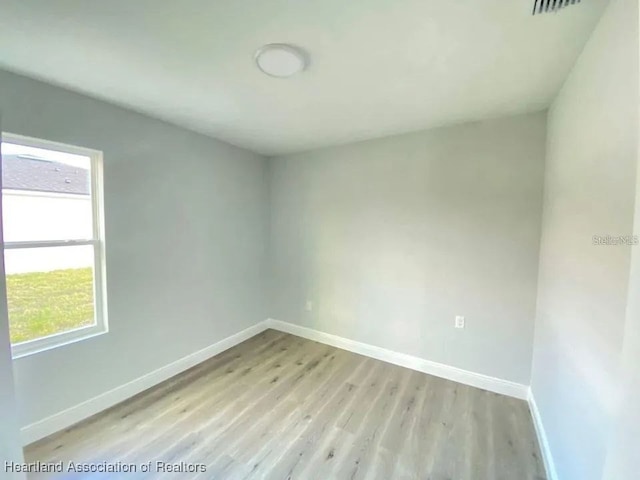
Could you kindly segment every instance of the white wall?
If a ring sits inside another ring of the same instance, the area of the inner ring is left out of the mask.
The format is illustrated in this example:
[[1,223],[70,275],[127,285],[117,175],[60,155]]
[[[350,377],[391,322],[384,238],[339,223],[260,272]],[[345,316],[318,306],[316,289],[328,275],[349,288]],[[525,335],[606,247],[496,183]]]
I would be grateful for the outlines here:
[[[545,142],[545,113],[540,113],[426,131],[271,159],[271,317],[437,362],[524,384],[529,382],[535,307]],[[456,314],[464,315],[468,326],[463,330],[453,329]],[[304,310],[308,299],[315,305],[311,312]]]
[[[621,377],[620,397],[615,417],[615,424],[608,447],[604,480],[635,479],[640,471],[640,458],[638,447],[640,439],[640,294],[640,251],[637,247],[632,250],[629,284],[626,311],[626,318],[621,370]],[[634,232],[640,232],[640,168],[637,168],[635,187],[635,207]]]
[[47,192],[24,191],[7,189],[2,192],[4,208],[4,218],[5,242],[20,241],[36,241],[70,239],[86,239],[92,237],[92,204],[90,195],[76,195]]
[[638,23],[637,0],[613,0],[598,25],[549,112],[543,222],[532,387],[560,480],[593,480],[601,478],[617,398],[620,355],[623,343],[630,255],[629,246],[605,246],[592,244],[592,235],[627,235],[633,233],[633,221],[636,163],[638,88]]
[[110,333],[15,361],[15,378],[21,425],[29,424],[132,380],[257,323],[265,317],[264,285],[266,261],[265,252],[268,212],[267,164],[264,158],[244,150],[90,98],[0,70],[0,107],[4,131],[102,150],[104,154],[104,178],[108,304]]
[[[90,195],[75,195],[44,192],[21,191],[6,189],[2,191],[4,214],[3,223],[5,235],[5,242],[71,239],[86,239],[93,237],[92,224],[92,204]],[[5,251],[5,266],[7,275],[32,272],[43,272],[62,269],[92,267],[94,260],[93,248],[89,246],[75,246],[32,249],[13,249]]]

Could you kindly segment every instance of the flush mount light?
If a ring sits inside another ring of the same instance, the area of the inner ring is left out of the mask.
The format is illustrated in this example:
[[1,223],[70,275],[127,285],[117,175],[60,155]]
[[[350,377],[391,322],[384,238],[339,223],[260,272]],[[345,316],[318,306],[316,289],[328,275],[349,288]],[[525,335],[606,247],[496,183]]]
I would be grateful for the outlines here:
[[298,48],[287,44],[269,44],[262,47],[256,51],[255,58],[256,63],[259,69],[266,74],[275,77],[284,78],[292,76],[304,70],[307,64],[304,52]]

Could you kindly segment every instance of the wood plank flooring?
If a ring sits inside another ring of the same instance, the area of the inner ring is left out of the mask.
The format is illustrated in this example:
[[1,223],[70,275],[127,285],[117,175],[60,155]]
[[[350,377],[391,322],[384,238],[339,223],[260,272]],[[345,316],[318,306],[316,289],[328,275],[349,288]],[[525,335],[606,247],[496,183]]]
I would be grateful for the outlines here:
[[[27,462],[63,462],[64,473],[32,473],[29,478],[144,479],[305,479],[535,480],[546,479],[529,410],[525,402],[427,375],[270,329],[164,383],[64,431],[28,446],[25,452]],[[69,461],[90,465],[126,466],[132,464],[138,470],[133,473],[92,472],[68,474]],[[165,462],[185,470],[197,468],[205,472],[166,472],[155,462]],[[152,461],[150,472],[140,471]]]

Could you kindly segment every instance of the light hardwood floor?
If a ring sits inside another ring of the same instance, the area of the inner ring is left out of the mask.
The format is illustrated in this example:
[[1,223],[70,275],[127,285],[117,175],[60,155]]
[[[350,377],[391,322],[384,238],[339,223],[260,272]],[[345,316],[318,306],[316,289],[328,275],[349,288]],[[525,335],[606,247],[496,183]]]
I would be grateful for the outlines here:
[[[151,472],[130,474],[97,473],[53,475],[33,474],[29,478],[75,478],[108,479],[118,478],[217,479],[324,479],[535,480],[546,479],[528,407],[525,402],[427,375],[273,330],[269,330],[164,383],[75,426],[26,447],[26,461],[55,462],[104,462],[141,465],[153,461]],[[155,461],[206,465],[205,473],[157,473]]]

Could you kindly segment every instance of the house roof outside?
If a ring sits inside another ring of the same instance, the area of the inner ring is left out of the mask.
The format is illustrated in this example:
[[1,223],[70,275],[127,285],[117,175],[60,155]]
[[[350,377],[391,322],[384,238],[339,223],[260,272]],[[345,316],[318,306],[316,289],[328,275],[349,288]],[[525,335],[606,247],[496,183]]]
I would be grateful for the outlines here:
[[2,155],[2,189],[85,195],[90,195],[90,178],[89,169],[70,165],[60,162],[20,155]]

